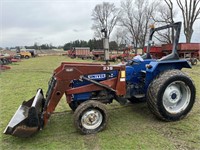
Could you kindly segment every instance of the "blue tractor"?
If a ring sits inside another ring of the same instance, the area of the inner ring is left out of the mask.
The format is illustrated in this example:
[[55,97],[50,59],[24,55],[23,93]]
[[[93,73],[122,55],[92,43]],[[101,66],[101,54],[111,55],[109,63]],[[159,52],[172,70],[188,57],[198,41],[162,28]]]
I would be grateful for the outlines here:
[[[151,28],[150,33],[147,54],[143,56],[136,56],[125,64],[114,65],[90,63],[73,63],[63,62],[59,67],[55,69],[49,84],[48,90],[45,97],[43,94],[42,89],[38,89],[36,96],[25,102],[20,106],[3,133],[21,137],[27,137],[42,129],[46,125],[51,114],[55,109],[62,96],[65,94],[68,103],[70,107],[74,112],[74,123],[78,130],[85,134],[95,133],[101,131],[106,127],[108,119],[108,115],[105,104],[112,103],[113,99],[117,101],[121,104],[126,104],[127,101],[133,102],[146,101],[151,112],[159,119],[167,121],[176,121],[181,119],[187,115],[192,108],[195,101],[195,87],[190,77],[180,70],[183,68],[191,68],[187,60],[179,59],[177,48],[181,26],[181,22],[176,23],[156,28]],[[172,53],[158,60],[152,59],[150,53],[151,42],[154,32],[173,27],[176,32],[173,44]]]

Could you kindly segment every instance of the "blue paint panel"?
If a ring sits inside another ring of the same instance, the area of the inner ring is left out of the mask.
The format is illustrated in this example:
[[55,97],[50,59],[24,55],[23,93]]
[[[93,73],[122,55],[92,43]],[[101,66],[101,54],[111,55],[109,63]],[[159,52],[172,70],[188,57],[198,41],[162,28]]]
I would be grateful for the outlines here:
[[126,81],[129,83],[138,83],[140,79],[141,75],[141,71],[146,71],[146,64],[148,64],[151,62],[149,61],[153,61],[155,60],[145,60],[143,61],[134,61],[132,65],[126,66]]
[[126,79],[127,83],[129,80],[130,82],[132,78],[134,73],[134,68],[130,66],[126,66]]
[[152,67],[153,68],[146,70],[149,72],[155,72],[156,70],[160,70],[162,71],[172,69],[178,69],[187,68],[191,68],[191,66],[188,62],[187,60],[172,60],[170,61],[160,61],[150,62],[150,64]]
[[[114,71],[105,72],[93,74],[87,75],[84,76],[88,78],[99,82],[104,80],[109,79],[116,77],[117,77],[118,73],[115,69]],[[73,94],[73,100],[76,101],[87,100],[91,98],[92,94],[92,92],[87,92],[85,93]],[[86,85],[91,84],[91,82],[83,80],[84,81],[77,80],[73,80],[72,87],[80,87]]]
[[152,67],[151,69],[147,69],[146,72],[146,89],[147,89],[152,80],[159,74],[164,71],[169,70],[176,69],[181,70],[183,68],[191,68],[191,66],[188,62],[187,60],[170,60],[168,61],[160,61],[150,62],[150,64]]
[[87,92],[85,93],[75,94],[72,96],[74,101],[78,101],[81,100],[79,101],[84,100],[88,100],[91,96],[91,92]]

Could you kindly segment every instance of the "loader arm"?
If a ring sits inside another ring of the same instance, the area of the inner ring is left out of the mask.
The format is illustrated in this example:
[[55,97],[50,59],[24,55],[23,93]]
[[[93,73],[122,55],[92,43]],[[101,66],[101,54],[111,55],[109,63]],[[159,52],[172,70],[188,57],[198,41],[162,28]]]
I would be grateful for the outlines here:
[[[72,94],[84,92],[88,92],[94,90],[100,90],[106,88],[105,86],[109,87],[115,91],[118,96],[127,94],[126,93],[126,86],[125,77],[121,76],[123,75],[125,71],[125,67],[124,65],[120,66],[115,65],[115,66],[90,63],[68,63],[64,62],[56,69],[55,69],[53,77],[55,81],[54,86],[52,86],[52,92],[47,95],[47,97],[43,111],[43,115],[42,118],[44,122],[44,125],[46,125],[49,118],[51,114],[55,109],[60,100],[64,93],[65,93],[68,98],[68,103],[72,102],[71,101],[70,96]],[[81,78],[85,75],[103,72],[108,72],[112,70],[117,70],[118,74],[116,78],[105,80],[101,82],[98,84],[96,84],[92,82],[89,85],[81,87],[71,88],[70,83],[74,80],[83,79]]]

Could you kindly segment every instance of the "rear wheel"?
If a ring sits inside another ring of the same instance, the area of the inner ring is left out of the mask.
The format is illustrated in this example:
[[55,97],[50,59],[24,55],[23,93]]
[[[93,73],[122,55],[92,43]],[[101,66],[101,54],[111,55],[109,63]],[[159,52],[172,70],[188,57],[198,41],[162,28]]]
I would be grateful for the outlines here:
[[89,100],[80,104],[75,111],[74,116],[74,123],[77,129],[81,131],[84,134],[91,134],[96,133],[104,129],[105,128],[108,121],[108,117],[106,108],[104,104],[100,102],[91,100]]
[[174,121],[179,120],[186,116],[190,111],[192,108],[195,101],[195,88],[193,83],[191,79],[185,74],[179,70],[170,70],[165,72],[160,75],[155,79],[152,82],[149,86],[147,94],[147,103],[151,111],[159,118],[163,120],[170,121]]

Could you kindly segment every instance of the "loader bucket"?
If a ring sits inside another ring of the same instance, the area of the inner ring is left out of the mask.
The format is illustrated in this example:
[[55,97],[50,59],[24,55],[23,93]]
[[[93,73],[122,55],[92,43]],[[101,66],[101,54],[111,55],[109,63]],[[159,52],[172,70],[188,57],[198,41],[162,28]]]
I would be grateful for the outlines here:
[[27,101],[25,101],[19,106],[18,110],[17,110],[4,131],[4,134],[8,134],[19,137],[28,137],[30,136],[39,130],[42,125],[42,118],[41,120],[42,111],[44,104],[44,98],[43,94],[42,89],[38,89],[36,96]]

